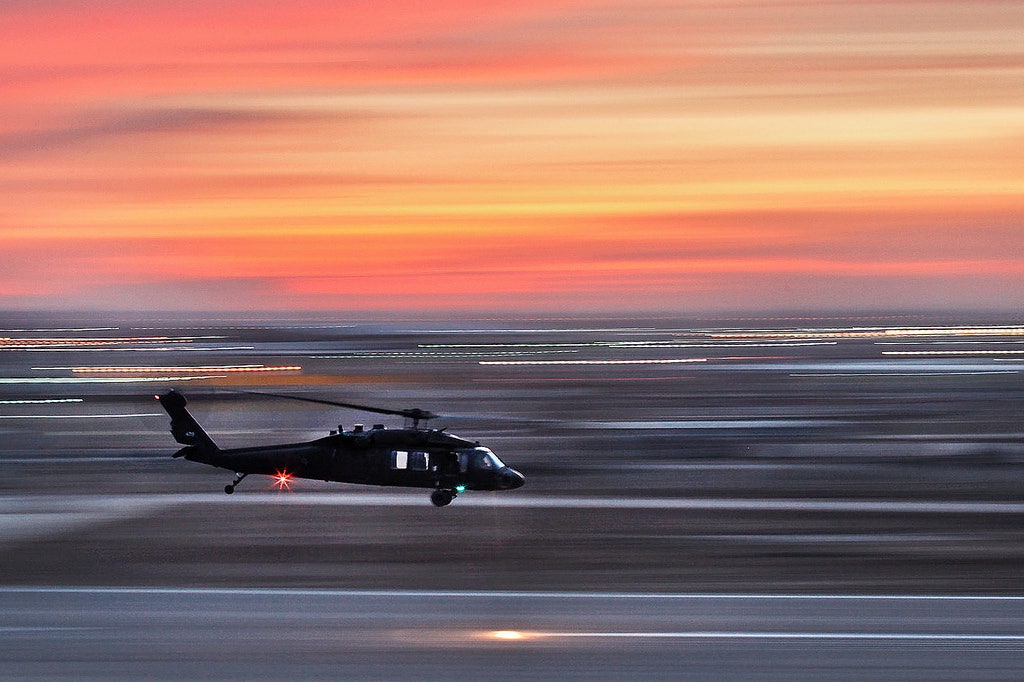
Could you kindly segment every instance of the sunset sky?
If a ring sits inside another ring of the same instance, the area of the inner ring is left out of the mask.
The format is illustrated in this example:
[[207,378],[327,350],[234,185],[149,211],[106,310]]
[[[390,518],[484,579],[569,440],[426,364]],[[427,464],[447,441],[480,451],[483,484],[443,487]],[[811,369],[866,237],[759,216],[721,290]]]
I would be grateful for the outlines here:
[[1024,305],[1024,2],[1010,1],[528,0],[355,1],[7,0],[0,13],[0,308],[289,312],[334,310],[514,313],[681,312],[714,310],[1019,309]]

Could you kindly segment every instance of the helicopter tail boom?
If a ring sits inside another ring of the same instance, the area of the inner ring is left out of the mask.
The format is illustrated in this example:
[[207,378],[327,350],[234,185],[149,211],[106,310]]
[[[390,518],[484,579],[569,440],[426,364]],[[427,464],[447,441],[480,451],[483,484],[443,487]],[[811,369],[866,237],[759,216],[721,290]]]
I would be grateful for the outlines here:
[[171,418],[171,426],[170,430],[176,441],[182,445],[195,447],[201,451],[216,452],[219,448],[186,408],[187,402],[183,396],[176,391],[172,390],[161,396],[156,396],[162,406]]

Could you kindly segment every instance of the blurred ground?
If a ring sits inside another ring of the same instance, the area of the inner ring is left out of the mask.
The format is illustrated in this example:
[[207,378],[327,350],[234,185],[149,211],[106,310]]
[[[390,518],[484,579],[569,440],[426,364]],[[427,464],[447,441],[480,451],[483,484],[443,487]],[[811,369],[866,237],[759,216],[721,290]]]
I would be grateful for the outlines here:
[[[766,509],[756,500],[1020,501],[1024,482],[1024,444],[1019,415],[1024,402],[1024,334],[1006,321],[909,320],[865,321],[682,322],[649,320],[441,323],[160,326],[32,320],[1,334],[10,339],[0,354],[0,439],[5,472],[0,485],[0,535],[10,546],[0,560],[5,583],[266,585],[351,587],[564,589],[574,586],[653,590],[823,590],[1017,593],[1024,542],[1019,511]],[[397,492],[299,480],[293,488],[311,503],[275,505],[266,480],[248,479],[233,498],[219,492],[231,473],[169,458],[176,448],[153,393],[174,385],[189,397],[193,410],[222,446],[282,442],[318,437],[334,426],[378,419],[373,415],[224,391],[269,386],[275,391],[398,407],[420,406],[447,415],[434,424],[482,441],[529,478],[522,491],[473,495],[483,506],[429,507],[425,492],[398,491],[416,497],[416,506],[316,504],[317,494],[358,491],[374,497]],[[755,501],[746,509],[615,509],[496,506],[553,495],[615,500],[702,498]],[[205,493],[201,502],[176,503],[173,494]]]
[[[434,590],[1021,595],[1024,558],[1024,427],[1024,325],[1001,319],[560,320],[366,323],[343,321],[261,324],[219,320],[192,323],[8,317],[0,334],[0,582],[9,586],[144,586]],[[524,489],[502,493],[467,493],[448,508],[434,509],[423,492],[296,481],[293,494],[273,491],[268,481],[250,476],[230,498],[220,492],[232,474],[169,457],[177,449],[153,395],[173,386],[187,396],[196,415],[221,446],[307,440],[376,416],[228,391],[261,389],[398,408],[419,407],[447,415],[431,425],[483,442],[528,477]]]

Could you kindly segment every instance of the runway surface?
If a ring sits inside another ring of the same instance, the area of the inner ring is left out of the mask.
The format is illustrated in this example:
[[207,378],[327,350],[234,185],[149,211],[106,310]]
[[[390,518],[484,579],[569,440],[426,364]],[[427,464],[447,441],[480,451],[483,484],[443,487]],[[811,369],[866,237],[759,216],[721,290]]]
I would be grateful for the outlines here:
[[[1024,679],[1024,618],[1024,323],[976,316],[742,320],[482,320],[455,322],[309,320],[279,322],[6,316],[0,328],[0,678],[493,679]],[[490,447],[528,479],[520,491],[464,494],[443,510],[429,505],[427,492],[294,480],[291,491],[275,490],[268,479],[251,475],[231,497],[221,492],[231,473],[170,457],[177,449],[153,394],[173,386],[186,395],[196,416],[222,447],[303,441],[380,417],[238,392],[265,391],[396,408],[420,407],[445,415],[432,424]]]
[[833,596],[546,593],[381,590],[185,589],[6,588],[0,591],[0,630],[5,648],[0,672],[5,678],[88,679],[491,679],[868,680],[1010,680],[1019,674],[1024,645],[1024,598],[950,598]]

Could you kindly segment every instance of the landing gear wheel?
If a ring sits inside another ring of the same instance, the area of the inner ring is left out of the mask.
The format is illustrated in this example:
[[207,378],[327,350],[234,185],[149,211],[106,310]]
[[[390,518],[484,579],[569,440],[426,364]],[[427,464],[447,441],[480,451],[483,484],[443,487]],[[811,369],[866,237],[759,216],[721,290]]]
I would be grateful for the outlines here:
[[235,491],[235,487],[249,474],[247,473],[236,473],[233,481],[229,484],[224,487],[224,492],[230,495]]
[[435,490],[431,495],[430,499],[433,505],[439,507],[445,506],[451,503],[455,496],[453,492],[442,490]]

